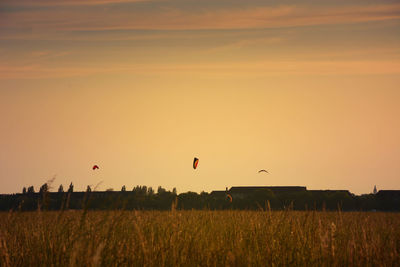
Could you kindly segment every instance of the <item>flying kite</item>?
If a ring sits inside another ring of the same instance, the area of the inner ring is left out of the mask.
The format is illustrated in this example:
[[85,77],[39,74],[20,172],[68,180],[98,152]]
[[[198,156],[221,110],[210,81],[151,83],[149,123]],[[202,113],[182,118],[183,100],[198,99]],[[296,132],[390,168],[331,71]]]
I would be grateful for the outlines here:
[[226,195],[227,201],[228,199],[231,204],[232,202],[232,196],[229,194]]
[[100,168],[96,165],[95,165],[91,168],[94,170],[95,170]]
[[196,169],[199,161],[199,159],[195,157],[193,163],[193,168]]
[[264,169],[263,169],[259,171],[257,172],[259,173],[264,172],[268,174],[270,173],[266,170]]

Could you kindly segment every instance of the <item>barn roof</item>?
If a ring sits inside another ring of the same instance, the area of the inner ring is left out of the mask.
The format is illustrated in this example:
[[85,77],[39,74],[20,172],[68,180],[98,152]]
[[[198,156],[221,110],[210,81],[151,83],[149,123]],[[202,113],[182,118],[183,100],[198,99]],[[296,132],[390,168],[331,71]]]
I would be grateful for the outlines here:
[[266,190],[264,189],[270,190],[274,192],[299,192],[306,191],[306,187],[300,186],[247,186],[241,187],[243,186],[239,186],[235,187],[231,187],[229,191],[231,193],[251,193],[255,191],[262,190]]

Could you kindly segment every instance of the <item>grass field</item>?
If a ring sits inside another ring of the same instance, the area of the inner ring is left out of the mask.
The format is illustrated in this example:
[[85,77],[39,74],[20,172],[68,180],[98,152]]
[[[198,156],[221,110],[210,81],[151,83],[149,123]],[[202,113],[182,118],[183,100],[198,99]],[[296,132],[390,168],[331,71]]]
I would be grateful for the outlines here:
[[264,211],[183,211],[175,210],[166,212],[152,211],[88,211],[0,213],[0,260],[2,266],[249,266],[400,266],[400,214],[394,213],[328,212]]

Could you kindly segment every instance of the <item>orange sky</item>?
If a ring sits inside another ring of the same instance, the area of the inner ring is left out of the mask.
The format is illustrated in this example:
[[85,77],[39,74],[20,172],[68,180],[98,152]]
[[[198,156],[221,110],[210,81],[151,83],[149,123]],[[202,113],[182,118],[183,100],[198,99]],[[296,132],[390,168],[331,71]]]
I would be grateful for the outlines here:
[[[394,1],[283,1],[191,1],[137,1],[49,1],[7,1],[0,3],[0,193],[20,192],[23,186],[39,186],[56,175],[55,187],[62,183],[66,187],[72,180],[77,191],[103,181],[99,189],[113,188],[117,190],[124,184],[128,189],[138,185],[176,187],[179,192],[221,189],[236,185],[301,185],[311,189],[348,189],[355,194],[370,193],[375,183],[378,189],[400,189],[400,88],[400,5]],[[191,166],[194,156],[200,158],[199,167],[195,172]],[[269,169],[270,175],[258,175],[258,169]],[[97,163],[101,168],[93,173],[90,167]]]

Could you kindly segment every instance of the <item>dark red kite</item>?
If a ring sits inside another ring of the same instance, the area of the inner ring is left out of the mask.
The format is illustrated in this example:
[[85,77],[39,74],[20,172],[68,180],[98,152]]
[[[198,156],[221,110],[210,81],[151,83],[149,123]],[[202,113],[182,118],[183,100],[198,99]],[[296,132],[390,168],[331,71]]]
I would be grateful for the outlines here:
[[229,194],[227,194],[226,197],[229,202],[232,203],[232,196]]
[[100,168],[96,165],[94,165],[92,169],[95,170]]
[[195,157],[193,163],[193,168],[196,169],[199,161],[199,159]]

